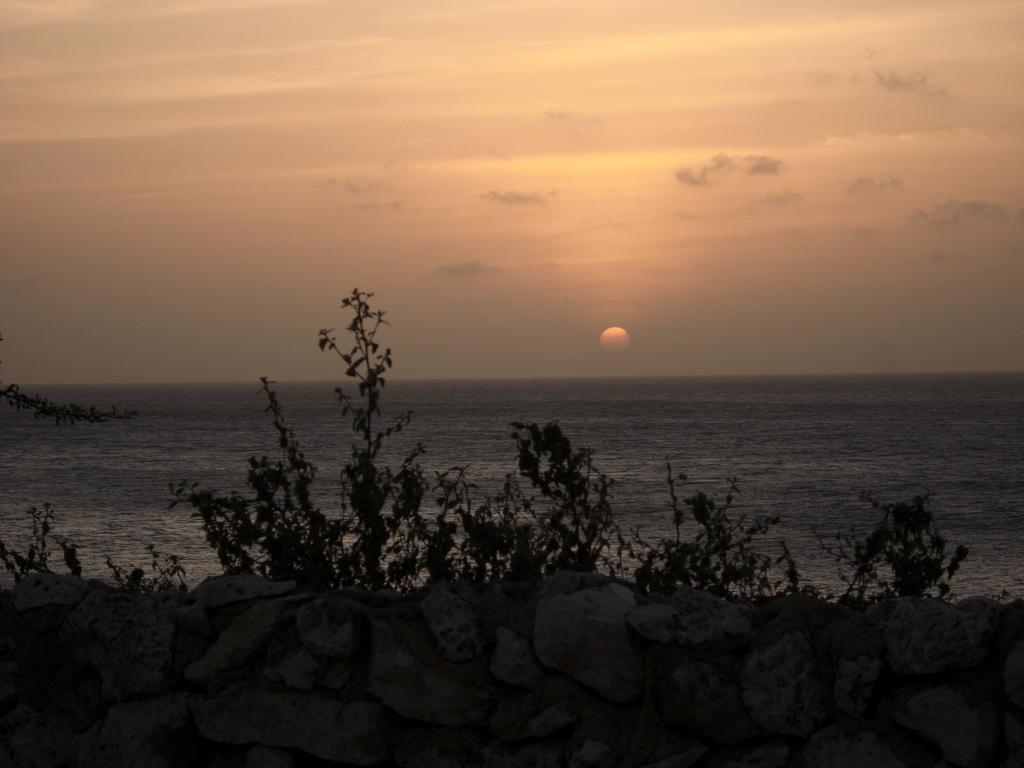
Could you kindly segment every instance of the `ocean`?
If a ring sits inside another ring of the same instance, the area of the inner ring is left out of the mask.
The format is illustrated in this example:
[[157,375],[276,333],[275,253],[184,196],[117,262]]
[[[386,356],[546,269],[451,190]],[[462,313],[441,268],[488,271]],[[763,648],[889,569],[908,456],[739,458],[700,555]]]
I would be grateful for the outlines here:
[[[596,466],[614,479],[614,506],[619,524],[651,538],[670,531],[665,462],[709,493],[723,496],[728,477],[739,478],[736,512],[779,515],[772,539],[786,540],[806,576],[815,583],[835,584],[835,567],[822,551],[817,537],[871,525],[877,513],[860,497],[865,491],[890,502],[931,491],[937,524],[951,545],[968,544],[971,552],[954,583],[958,594],[1024,593],[1024,374],[934,375],[440,381],[391,381],[384,392],[385,417],[413,411],[412,421],[388,455],[394,462],[417,441],[427,448],[422,463],[429,473],[462,464],[482,490],[495,489],[516,464],[511,421],[558,421],[574,444],[593,448]],[[88,575],[105,576],[104,557],[144,563],[146,543],[181,556],[192,582],[217,571],[217,563],[188,507],[169,508],[171,484],[184,480],[223,491],[244,490],[248,456],[276,453],[275,439],[258,383],[237,384],[133,385],[27,388],[57,400],[134,409],[138,414],[129,421],[61,426],[4,408],[0,413],[0,538],[17,547],[28,542],[28,507],[51,502],[57,516],[55,529],[78,545]],[[276,384],[287,418],[310,459],[319,466],[317,500],[326,511],[340,508],[338,472],[350,449],[352,434],[329,382]]]

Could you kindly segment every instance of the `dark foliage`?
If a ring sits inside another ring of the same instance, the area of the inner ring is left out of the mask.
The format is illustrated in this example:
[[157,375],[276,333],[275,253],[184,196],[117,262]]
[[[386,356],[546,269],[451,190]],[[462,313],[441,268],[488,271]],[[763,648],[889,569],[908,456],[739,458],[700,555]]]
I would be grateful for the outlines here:
[[516,422],[511,425],[517,430],[513,435],[517,443],[519,474],[530,482],[547,506],[539,511],[531,499],[526,505],[537,523],[537,534],[544,557],[544,570],[549,573],[561,570],[592,571],[603,565],[613,573],[621,568],[625,542],[613,517],[611,505],[612,479],[594,469],[592,452],[589,448],[575,449],[556,422],[543,426]]
[[[112,407],[104,412],[92,406],[86,407],[75,404],[60,404],[38,395],[30,395],[23,392],[18,384],[4,384],[0,381],[0,401],[6,401],[8,405],[18,411],[26,410],[32,412],[36,418],[53,418],[58,425],[75,423],[76,421],[95,422],[102,422],[114,419],[129,419],[137,413],[130,410],[119,410]],[[4,339],[0,335],[0,343]]]
[[215,550],[226,574],[255,573],[271,579],[292,579],[321,588],[337,587],[338,552],[343,530],[340,521],[328,519],[312,501],[309,490],[317,470],[305,457],[292,431],[287,426],[276,394],[267,378],[262,378],[262,388],[278,439],[279,457],[250,457],[247,481],[253,495],[246,497],[234,492],[226,496],[185,483],[172,487],[175,500],[172,505],[182,502],[190,504],[200,521],[208,542]]
[[[44,504],[41,509],[33,507],[27,512],[31,520],[31,542],[24,553],[8,548],[0,538],[0,561],[17,583],[27,576],[34,573],[53,573],[50,566],[50,557],[53,551],[49,545],[51,537],[54,515],[50,504]],[[64,568],[71,576],[82,576],[82,568],[75,546],[64,538],[54,535],[51,540],[60,548]]]
[[881,516],[875,528],[863,539],[852,532],[835,534],[834,544],[822,540],[822,546],[836,561],[840,569],[840,578],[847,586],[846,591],[837,598],[844,603],[860,606],[891,597],[934,595],[941,598],[948,597],[951,588],[950,583],[968,553],[968,548],[958,544],[950,557],[946,557],[946,541],[936,529],[930,505],[930,494],[915,496],[911,502],[884,503],[869,495],[863,496]]
[[121,566],[108,557],[105,562],[111,573],[111,578],[120,586],[130,592],[137,593],[147,593],[167,591],[187,591],[186,572],[178,556],[159,553],[153,544],[149,544],[145,547],[150,560],[149,576],[146,569],[137,565]]
[[[673,539],[663,539],[652,547],[634,533],[634,542],[641,557],[633,578],[642,591],[669,594],[682,586],[706,590],[724,597],[758,600],[783,592],[799,591],[800,576],[785,544],[781,556],[773,558],[758,550],[758,538],[767,535],[780,518],[772,516],[756,516],[750,520],[743,514],[734,516],[731,511],[739,489],[735,479],[730,479],[724,502],[720,504],[700,490],[685,498],[681,507],[676,490],[676,482],[689,483],[685,474],[674,475],[670,463],[666,470],[675,535]],[[773,580],[773,566],[785,563],[785,580]],[[684,529],[693,535],[684,539]]]

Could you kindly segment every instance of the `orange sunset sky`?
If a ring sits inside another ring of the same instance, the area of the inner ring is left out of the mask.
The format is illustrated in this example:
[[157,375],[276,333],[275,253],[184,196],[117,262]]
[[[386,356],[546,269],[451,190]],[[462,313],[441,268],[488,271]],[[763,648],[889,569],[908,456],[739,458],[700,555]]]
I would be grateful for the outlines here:
[[[316,351],[317,329],[345,323],[336,305],[354,286],[374,290],[389,315],[398,378],[1000,370],[1024,370],[1024,3],[986,0],[866,0],[862,2],[561,1],[3,0],[0,4],[0,352],[2,378],[27,383],[189,381],[326,378],[340,374],[335,361]],[[633,344],[619,353],[600,348],[598,336],[612,325],[629,329]]]

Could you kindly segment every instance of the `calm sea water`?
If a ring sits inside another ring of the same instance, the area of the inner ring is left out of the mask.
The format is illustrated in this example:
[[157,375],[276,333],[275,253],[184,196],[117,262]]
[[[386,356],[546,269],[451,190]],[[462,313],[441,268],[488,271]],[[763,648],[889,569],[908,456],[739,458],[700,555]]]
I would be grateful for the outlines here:
[[[385,394],[385,413],[414,412],[413,420],[393,455],[419,440],[427,447],[424,465],[429,471],[468,464],[470,477],[485,488],[495,487],[515,463],[509,422],[558,420],[575,443],[595,449],[597,466],[615,479],[615,506],[621,524],[653,536],[669,530],[665,460],[710,491],[719,492],[730,475],[740,478],[739,511],[781,515],[777,536],[787,540],[806,573],[816,580],[831,581],[834,570],[820,551],[816,535],[871,523],[875,513],[859,496],[866,490],[891,501],[931,490],[940,527],[952,542],[968,544],[972,550],[959,578],[958,593],[1024,592],[1024,374],[826,377],[679,378],[594,380],[391,382]],[[186,479],[220,490],[243,489],[248,456],[275,452],[274,437],[256,384],[53,387],[41,390],[54,399],[131,408],[139,412],[132,421],[59,427],[6,409],[0,412],[0,538],[23,545],[28,507],[50,501],[58,514],[57,528],[79,546],[88,570],[102,576],[104,556],[142,562],[146,542],[181,555],[194,580],[218,568],[188,508],[169,508],[169,484]],[[338,471],[352,437],[328,382],[277,385],[287,418],[320,471],[318,500],[325,509],[338,509]]]

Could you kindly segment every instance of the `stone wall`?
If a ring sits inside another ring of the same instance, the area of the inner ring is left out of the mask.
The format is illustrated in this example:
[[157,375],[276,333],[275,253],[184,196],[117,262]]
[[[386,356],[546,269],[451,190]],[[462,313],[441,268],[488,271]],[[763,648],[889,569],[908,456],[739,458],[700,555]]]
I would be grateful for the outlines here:
[[541,584],[440,585],[415,596],[349,591],[316,594],[246,576],[210,579],[188,594],[134,595],[70,577],[39,575],[0,593],[0,766],[215,766],[247,768],[344,765],[610,768],[614,766],[774,768],[785,766],[1016,766],[1024,755],[1024,604],[971,599],[954,605],[919,599],[890,600],[862,613],[801,597],[782,598],[760,607],[733,604],[691,589],[657,601],[638,597],[629,586],[597,575],[562,573]]

